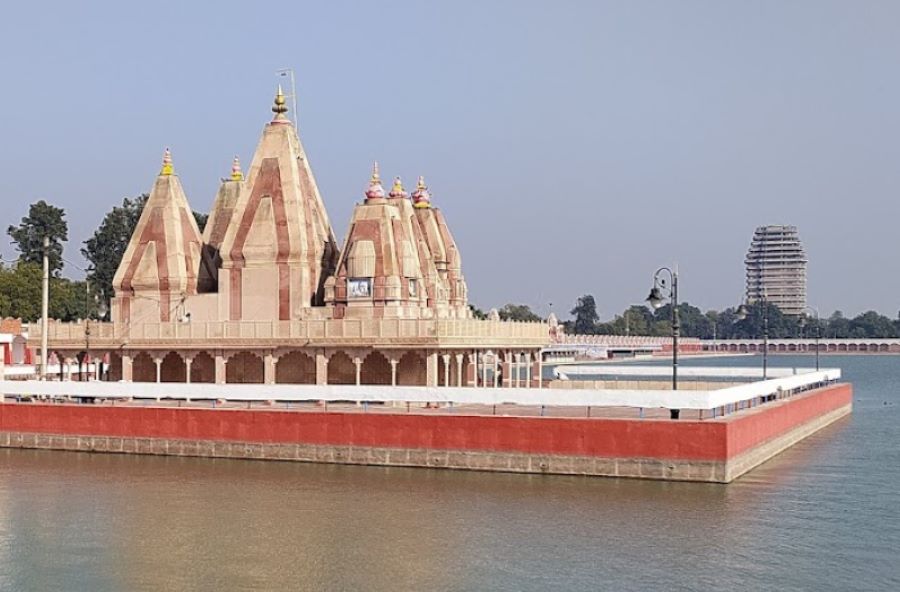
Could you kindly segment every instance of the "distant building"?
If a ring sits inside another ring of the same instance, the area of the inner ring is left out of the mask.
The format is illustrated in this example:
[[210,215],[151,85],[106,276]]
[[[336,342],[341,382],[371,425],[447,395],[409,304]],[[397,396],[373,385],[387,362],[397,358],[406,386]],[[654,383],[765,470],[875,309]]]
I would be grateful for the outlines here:
[[795,226],[771,225],[758,227],[755,232],[745,260],[746,270],[746,298],[749,303],[757,302],[765,299],[774,304],[786,315],[797,316],[803,314],[806,304],[806,267],[808,261]]

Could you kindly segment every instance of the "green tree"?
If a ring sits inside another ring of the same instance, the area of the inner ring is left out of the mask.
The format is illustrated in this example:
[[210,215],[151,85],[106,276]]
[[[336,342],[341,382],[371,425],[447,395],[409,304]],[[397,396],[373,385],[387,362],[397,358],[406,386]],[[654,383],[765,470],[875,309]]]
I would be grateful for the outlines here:
[[469,308],[472,313],[473,318],[481,320],[487,319],[487,314],[483,310],[472,304],[469,304]]
[[620,315],[616,315],[612,321],[608,323],[600,323],[598,326],[598,332],[602,334],[627,335],[650,335],[650,327],[653,322],[653,314],[644,306],[636,305],[632,305]]
[[209,215],[195,211],[192,211],[193,216],[198,226],[199,230],[202,234],[208,221]]
[[7,232],[12,239],[12,243],[19,252],[19,260],[24,262],[42,265],[44,236],[49,238],[49,265],[52,275],[58,276],[63,266],[62,256],[63,250],[63,243],[68,240],[68,229],[64,210],[41,200],[29,206],[28,215],[22,218],[18,226],[9,225]]
[[844,317],[843,313],[839,310],[837,310],[828,318],[826,329],[824,336],[832,338],[846,338],[850,336],[850,321]]
[[505,321],[538,322],[542,320],[539,316],[532,311],[528,305],[520,304],[513,304],[509,303],[500,308],[498,312],[501,319]]
[[93,291],[107,308],[113,293],[112,282],[148,198],[147,193],[133,198],[125,198],[120,206],[115,206],[104,218],[92,237],[85,241],[80,253],[90,262],[87,276]]
[[784,315],[778,307],[770,302],[765,303],[757,302],[749,305],[747,318],[736,322],[734,326],[734,338],[758,339],[763,337],[766,324],[766,316],[768,316],[768,336],[773,339],[798,337],[800,330],[798,319]]
[[578,298],[575,306],[570,312],[575,318],[571,326],[572,331],[576,334],[595,334],[597,331],[597,321],[600,319],[596,309],[596,302],[592,295],[588,294]]
[[33,322],[40,316],[41,298],[42,266],[34,263],[20,262],[13,266],[0,269],[0,300],[5,304],[0,314],[14,318],[19,318],[27,322]]
[[889,318],[874,311],[868,311],[853,318],[850,322],[850,336],[857,338],[891,338],[897,336],[895,326]]
[[[678,306],[680,329],[680,335],[687,337],[694,337],[708,339],[712,338],[713,328],[713,323],[709,316],[696,307],[682,301]],[[671,334],[671,304],[666,304],[655,311],[653,318],[654,322],[651,334],[659,336]]]
[[[35,322],[41,315],[42,285],[42,266],[31,262],[20,262],[11,267],[0,267],[0,316],[19,318],[26,322]],[[86,292],[85,282],[51,277],[49,287],[48,317],[65,321],[72,321],[96,315],[96,305]]]

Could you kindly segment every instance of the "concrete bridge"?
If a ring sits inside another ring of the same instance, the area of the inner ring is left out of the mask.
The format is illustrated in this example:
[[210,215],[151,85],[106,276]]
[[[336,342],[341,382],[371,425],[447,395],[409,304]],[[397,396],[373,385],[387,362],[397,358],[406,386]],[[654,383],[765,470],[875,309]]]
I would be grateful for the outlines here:
[[[858,339],[819,339],[818,348],[820,353],[887,353],[900,354],[900,339],[856,338]],[[739,339],[737,340],[703,340],[702,345],[703,351],[737,353],[749,353],[762,352],[764,347],[763,339]],[[768,352],[773,353],[814,353],[816,349],[816,340],[811,337],[801,339],[768,339]]]

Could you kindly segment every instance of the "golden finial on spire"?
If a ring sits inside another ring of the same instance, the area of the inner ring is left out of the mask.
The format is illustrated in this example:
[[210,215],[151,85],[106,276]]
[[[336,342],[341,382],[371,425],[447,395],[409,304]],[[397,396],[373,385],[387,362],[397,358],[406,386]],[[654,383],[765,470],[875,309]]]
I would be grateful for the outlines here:
[[365,194],[368,199],[384,198],[384,192],[379,173],[379,167],[377,161],[373,161],[372,175],[370,179],[368,187]]
[[272,110],[275,114],[274,120],[287,120],[285,113],[289,110],[286,105],[286,100],[281,86],[279,83]]
[[164,153],[162,163],[162,168],[160,174],[162,176],[171,176],[174,172],[170,149],[166,146]]
[[389,194],[390,197],[396,198],[403,197],[407,197],[403,187],[401,179],[399,176],[395,177],[393,186]]
[[235,156],[233,160],[231,176],[231,181],[243,181],[243,176],[240,163],[238,156]]
[[431,207],[430,200],[430,194],[424,180],[424,176],[419,176],[416,189],[411,196],[413,201],[414,207],[422,209]]

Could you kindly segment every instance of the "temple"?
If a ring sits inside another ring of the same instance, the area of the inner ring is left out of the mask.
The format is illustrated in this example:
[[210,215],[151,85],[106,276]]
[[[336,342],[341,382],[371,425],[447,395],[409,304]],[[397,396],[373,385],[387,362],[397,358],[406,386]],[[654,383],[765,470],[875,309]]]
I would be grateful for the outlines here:
[[235,156],[229,178],[223,179],[202,234],[198,228],[168,148],[160,172],[116,274],[109,322],[49,323],[50,348],[60,360],[105,359],[108,363],[103,376],[110,380],[174,382],[350,384],[446,386],[530,386],[540,383],[540,349],[551,341],[547,324],[502,322],[495,315],[483,321],[472,317],[459,249],[422,176],[410,194],[397,176],[386,191],[376,162],[360,202],[355,206],[343,246],[338,244],[305,151],[279,88],[272,109],[274,116],[265,126],[246,175]]

